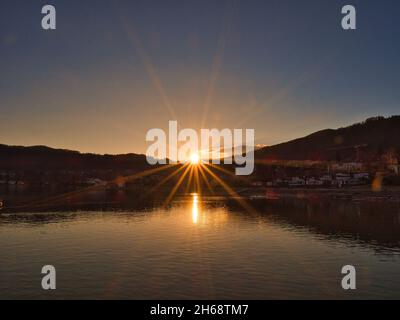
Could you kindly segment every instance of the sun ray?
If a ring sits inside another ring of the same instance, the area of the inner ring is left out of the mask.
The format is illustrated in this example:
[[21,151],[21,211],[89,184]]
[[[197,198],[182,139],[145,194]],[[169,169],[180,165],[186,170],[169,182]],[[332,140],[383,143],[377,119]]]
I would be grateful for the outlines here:
[[164,105],[170,114],[173,119],[177,119],[176,113],[171,104],[165,89],[149,56],[146,52],[141,39],[133,25],[132,21],[128,21],[125,17],[122,17],[123,26],[128,37],[132,41],[139,56],[150,78]]
[[[44,205],[44,204],[48,205],[54,203],[59,200],[65,199],[69,197],[77,196],[88,191],[92,191],[103,188],[106,186],[117,182],[117,179],[112,179],[114,180],[109,181],[104,185],[97,185],[83,188],[51,197],[48,197],[43,199],[37,200],[18,206],[13,208],[22,208],[27,207]],[[129,181],[133,181],[140,178],[153,174],[163,171],[177,165],[175,164],[171,164],[167,165],[154,168],[143,171],[137,173],[129,176],[123,177],[124,182]]]
[[201,194],[201,188],[200,183],[198,170],[199,166],[197,166],[194,168],[195,174],[195,181],[197,193]]
[[235,128],[239,128],[249,121],[253,119],[261,113],[268,109],[272,109],[278,105],[283,103],[281,102],[286,99],[300,86],[320,76],[323,70],[328,66],[330,61],[335,58],[335,54],[328,54],[323,57],[314,65],[312,69],[308,68],[295,77],[285,86],[279,89],[271,96],[265,101],[259,103],[258,106],[249,111],[249,108],[246,108],[243,115],[238,115],[240,120],[234,126]]
[[230,196],[234,199],[246,210],[250,213],[256,214],[258,212],[243,199],[226,183],[208,168],[205,165],[204,168],[208,174],[209,174],[226,190]]
[[154,192],[155,191],[171,179],[186,167],[186,165],[181,166],[181,167],[174,171],[166,177],[150,190],[149,191],[148,193]]
[[239,176],[232,172],[226,169],[219,165],[216,165],[212,163],[208,163],[204,165],[207,165],[213,168],[214,169],[218,170],[234,178],[243,182],[248,182],[248,178],[243,176]]
[[170,202],[178,189],[182,183],[188,172],[189,169],[190,171],[190,166],[187,166],[186,170],[183,172],[180,178],[164,202],[164,206],[167,206]]
[[239,177],[237,176],[232,172],[220,166],[214,164],[210,162],[211,163],[208,163],[204,164],[212,167],[226,174],[234,177]]
[[200,175],[203,179],[209,191],[213,194],[214,194],[214,191],[208,180],[206,175],[203,169],[203,165],[200,165],[199,168]]
[[192,183],[194,172],[194,166],[190,166],[190,170],[189,177],[188,176],[185,192],[188,193],[189,191]]
[[201,123],[201,127],[204,127],[207,120],[211,102],[219,76],[226,45],[231,29],[234,11],[234,2],[228,2],[227,7],[224,13],[222,20],[222,24],[217,46],[217,49],[213,60],[211,73],[210,77],[207,91],[203,108],[203,114]]

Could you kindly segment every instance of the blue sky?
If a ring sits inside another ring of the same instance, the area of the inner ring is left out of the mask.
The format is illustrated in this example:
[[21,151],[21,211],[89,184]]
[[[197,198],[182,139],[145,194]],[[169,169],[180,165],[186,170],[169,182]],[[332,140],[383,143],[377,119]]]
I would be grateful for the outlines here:
[[[60,1],[2,0],[0,4],[0,143],[23,145],[46,145],[89,152],[107,153],[146,152],[145,133],[155,127],[167,128],[168,120],[178,120],[181,127],[252,128],[256,129],[256,143],[273,144],[302,136],[324,128],[335,128],[363,120],[369,116],[400,114],[399,100],[400,96],[400,43],[400,3],[394,0],[344,1],[320,0],[287,0],[271,1],[265,0],[227,1],[185,0],[143,1],[67,0]],[[57,12],[57,28],[54,32],[41,30],[41,7],[45,4],[55,5]],[[357,8],[357,31],[344,31],[341,27],[341,7],[351,3]]]

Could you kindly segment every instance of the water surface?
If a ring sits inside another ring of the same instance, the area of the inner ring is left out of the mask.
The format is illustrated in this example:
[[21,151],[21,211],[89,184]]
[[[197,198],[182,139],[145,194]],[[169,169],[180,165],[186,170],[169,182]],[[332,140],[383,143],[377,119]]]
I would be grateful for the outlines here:
[[[115,210],[6,214],[0,215],[0,298],[7,299],[21,298],[150,299],[234,299],[380,298],[400,298],[400,218],[398,205],[394,204],[383,210],[381,205],[345,203],[338,204],[303,201],[271,201],[261,200],[251,204],[256,209],[250,213],[243,209],[233,200],[214,199],[191,195],[175,202],[168,208],[149,208],[145,210]],[[41,267],[48,264],[55,265],[57,272],[57,290],[50,292],[41,289]],[[341,288],[341,267],[347,264],[355,265],[357,272],[357,290],[349,292]]]

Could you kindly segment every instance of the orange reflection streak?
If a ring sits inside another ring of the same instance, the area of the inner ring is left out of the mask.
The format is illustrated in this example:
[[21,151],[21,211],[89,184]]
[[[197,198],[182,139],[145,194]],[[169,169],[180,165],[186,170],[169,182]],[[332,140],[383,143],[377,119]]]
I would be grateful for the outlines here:
[[202,167],[204,165],[200,165],[198,169],[199,169],[200,175],[203,179],[206,184],[207,187],[209,191],[213,194],[214,194],[214,191],[210,184]]
[[201,188],[200,183],[199,174],[198,170],[199,166],[196,166],[194,172],[195,170],[195,177],[196,189],[199,194],[201,193]]
[[220,166],[216,165],[212,163],[209,163],[205,165],[207,165],[211,166],[213,168],[231,176],[237,179],[244,181],[248,181],[248,179],[243,176],[239,176],[233,173],[233,172],[226,169]]
[[182,182],[187,174],[190,168],[190,166],[187,166],[186,170],[184,172],[181,176],[177,183],[171,191],[167,198],[164,202],[164,206],[167,206],[170,202],[173,197],[178,189],[182,183]]
[[190,171],[189,177],[187,183],[185,191],[187,193],[189,192],[192,182],[194,170],[194,166],[191,166]]
[[[186,165],[183,165],[183,166],[174,171],[166,177],[150,190],[149,190],[148,194],[149,193],[153,192],[159,188],[164,184],[167,182],[181,171],[185,168]],[[177,165],[176,163],[175,165]]]
[[234,173],[226,169],[216,165],[210,162],[210,163],[205,164],[208,165],[214,168],[231,176],[237,177]]
[[243,182],[248,182],[248,178],[244,177],[245,176],[240,176],[236,175],[232,172],[220,166],[210,163],[206,164],[210,166],[213,168],[233,177],[238,180],[245,181]]
[[208,168],[205,165],[204,168],[208,174],[210,174],[236,201],[246,210],[250,213],[256,214],[258,212],[243,199],[228,185],[221,179]]
[[198,195],[196,194],[193,195],[192,213],[192,220],[194,224],[197,224],[198,222],[199,207],[198,200]]

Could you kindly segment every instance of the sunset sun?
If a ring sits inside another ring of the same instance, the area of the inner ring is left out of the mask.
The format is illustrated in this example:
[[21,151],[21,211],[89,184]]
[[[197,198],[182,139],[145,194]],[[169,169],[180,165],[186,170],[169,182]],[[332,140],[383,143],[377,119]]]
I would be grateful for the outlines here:
[[191,153],[190,159],[190,163],[193,165],[198,165],[200,161],[200,157],[199,157],[198,153],[193,153],[192,155]]

